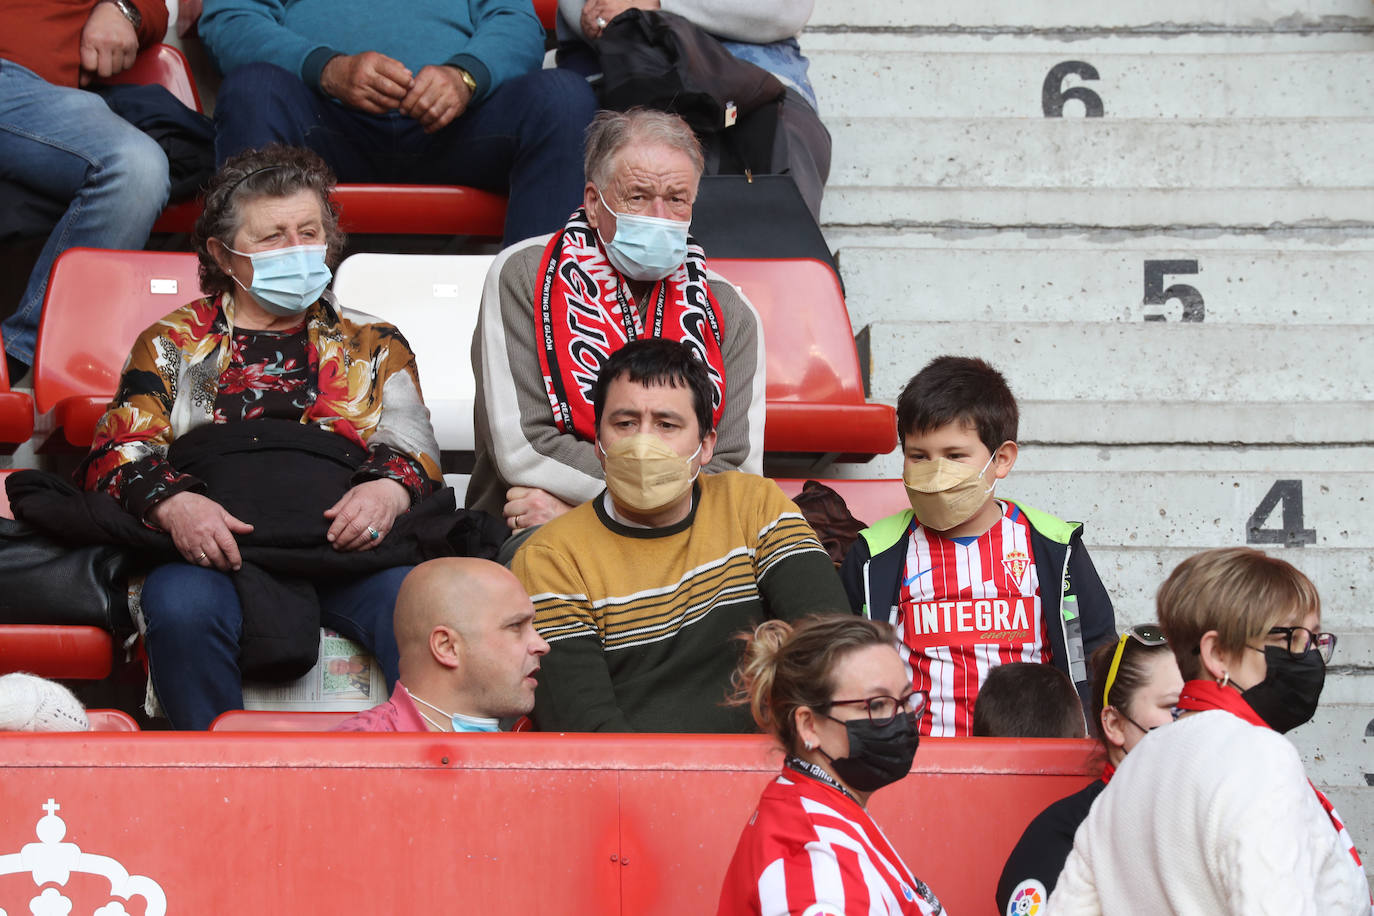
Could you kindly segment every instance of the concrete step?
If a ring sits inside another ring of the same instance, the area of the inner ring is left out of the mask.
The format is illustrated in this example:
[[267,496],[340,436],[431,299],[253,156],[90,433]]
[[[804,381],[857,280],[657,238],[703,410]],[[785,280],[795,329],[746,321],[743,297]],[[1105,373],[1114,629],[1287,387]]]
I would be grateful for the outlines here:
[[[1302,570],[1317,586],[1323,605],[1322,628],[1338,634],[1339,643],[1331,665],[1344,669],[1363,668],[1374,678],[1374,622],[1367,610],[1374,604],[1374,554],[1360,548],[1287,548],[1256,545]],[[1155,597],[1159,586],[1179,563],[1203,548],[1188,546],[1109,546],[1103,539],[1106,534],[1096,522],[1085,530],[1085,540],[1095,565],[1111,595],[1121,626],[1156,621]],[[1008,494],[1021,494],[1014,473],[1006,485]],[[1243,538],[1215,541],[1211,546],[1243,543]],[[1374,703],[1374,692],[1359,701]],[[1062,511],[1056,506],[1044,506],[1051,511]]]
[[1003,53],[1060,55],[1062,60],[1080,60],[1100,54],[1137,54],[1166,53],[1174,55],[1267,54],[1322,52],[1365,52],[1374,48],[1374,39],[1370,30],[1292,30],[1270,31],[1238,30],[1209,30],[1189,32],[1086,28],[1075,31],[1056,30],[938,27],[871,28],[859,26],[808,26],[800,40],[803,52],[811,59],[829,52],[855,53],[918,52],[929,53]]
[[858,3],[841,0],[817,0],[807,29],[890,30],[945,29],[977,32],[1055,30],[1073,34],[1107,31],[1142,31],[1159,35],[1214,31],[1241,32],[1366,32],[1374,29],[1374,12],[1365,0],[1237,0],[1228,3],[1200,4],[1186,0],[1170,0],[1122,2],[1105,4],[1091,0],[1056,0],[1052,2],[1009,4],[995,0],[935,0],[913,4],[910,0]]
[[[1374,778],[1374,742],[1366,733],[1374,723],[1374,704],[1368,700],[1374,689],[1374,677],[1350,677],[1328,674],[1320,705],[1312,721],[1289,733],[1288,737],[1304,756],[1308,778],[1325,787],[1340,787],[1353,798],[1374,796],[1368,778]],[[1333,798],[1333,804],[1353,824],[1357,813],[1340,800]],[[1333,697],[1357,693],[1362,698],[1346,703],[1335,702]],[[1363,819],[1367,836],[1374,837],[1374,828],[1367,817]],[[1368,814],[1374,816],[1374,804],[1367,804]],[[1370,847],[1356,842],[1362,853]]]
[[834,187],[926,187],[1006,190],[1027,189],[1138,189],[1259,190],[1271,188],[1333,189],[1366,188],[1374,184],[1374,158],[1365,154],[1374,140],[1374,117],[1343,119],[1308,117],[1288,119],[1194,120],[1174,119],[1143,121],[1089,118],[971,118],[949,119],[901,118],[846,118],[830,122],[836,156],[829,183]]
[[[1029,323],[879,321],[868,326],[866,338],[871,360],[871,395],[878,400],[893,400],[910,376],[934,356],[946,353],[982,355],[1003,370],[1020,398],[1053,401],[1210,404],[1232,405],[1353,402],[1367,401],[1374,392],[1374,366],[1361,358],[1374,340],[1374,327],[1363,325],[1296,326],[1275,334],[1274,326],[1169,322],[1097,323]],[[1137,442],[1179,441],[1161,431],[1141,429]],[[1286,430],[1275,430],[1267,441],[1292,441]],[[1352,424],[1368,425],[1363,418],[1352,414]]]
[[1069,249],[1052,244],[1016,249],[951,248],[946,244],[917,247],[842,246],[839,255],[852,325],[859,329],[874,321],[920,318],[956,318],[972,321],[1059,322],[1106,322],[1179,321],[1185,317],[1182,288],[1162,304],[1144,304],[1179,284],[1194,288],[1201,306],[1187,309],[1190,319],[1213,323],[1271,323],[1283,326],[1374,323],[1374,250],[1219,250],[1180,245],[1175,241],[1156,249],[1108,245]]
[[833,185],[827,188],[822,207],[822,219],[827,235],[839,231],[876,228],[888,231],[953,229],[962,230],[1061,232],[1100,230],[1145,234],[1190,230],[1247,233],[1308,228],[1331,230],[1350,229],[1367,232],[1374,228],[1374,188],[1353,185],[1338,189],[1312,189],[1301,187],[1279,187],[1238,190],[1123,188],[1108,190],[1096,188],[947,188],[923,186],[868,187]]
[[820,98],[843,103],[826,109],[845,118],[1047,118],[1046,104],[1062,106],[1062,117],[1082,117],[1085,102],[1059,99],[1064,93],[1091,92],[1105,119],[1358,118],[1374,113],[1374,50],[1340,53],[1214,54],[1176,53],[1166,44],[1153,54],[1123,54],[1107,50],[1100,41],[1093,47],[1068,46],[1046,53],[992,53],[975,47],[964,53],[933,52],[913,37],[905,50],[807,48],[812,60],[810,76]]
[[1370,551],[1374,542],[1374,473],[1333,473],[1310,467],[1256,472],[1218,473],[1163,472],[1130,474],[1073,472],[1016,473],[999,484],[999,492],[1064,517],[1082,520],[1088,527],[1088,545],[1182,549],[1189,551],[1234,544],[1283,547],[1285,540],[1308,545],[1287,548],[1294,556],[1308,550],[1334,548]]

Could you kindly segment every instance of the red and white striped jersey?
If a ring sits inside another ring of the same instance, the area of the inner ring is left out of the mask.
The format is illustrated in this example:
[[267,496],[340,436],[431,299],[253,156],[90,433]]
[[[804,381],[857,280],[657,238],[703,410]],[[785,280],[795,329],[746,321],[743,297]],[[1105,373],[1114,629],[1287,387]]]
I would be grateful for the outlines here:
[[944,910],[928,887],[913,876],[864,809],[840,791],[788,768],[764,790],[756,809],[741,836],[723,884],[717,916],[934,916]]
[[921,735],[962,736],[971,735],[974,703],[979,689],[993,667],[1009,662],[1050,662],[1050,651],[1041,608],[1040,588],[1030,544],[1030,524],[1017,506],[999,500],[1003,515],[987,532],[977,537],[949,539],[927,531],[912,519],[895,624],[901,653],[916,689],[929,691],[930,704],[920,723]]

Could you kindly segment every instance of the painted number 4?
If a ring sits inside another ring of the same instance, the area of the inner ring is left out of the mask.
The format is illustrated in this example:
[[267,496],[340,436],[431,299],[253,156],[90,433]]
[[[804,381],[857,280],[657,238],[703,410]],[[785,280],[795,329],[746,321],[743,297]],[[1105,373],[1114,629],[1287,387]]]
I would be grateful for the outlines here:
[[[1278,544],[1288,547],[1300,547],[1317,542],[1316,530],[1303,528],[1303,497],[1301,480],[1279,480],[1274,483],[1251,515],[1247,523],[1247,544]],[[1281,527],[1265,527],[1266,522],[1281,504]]]

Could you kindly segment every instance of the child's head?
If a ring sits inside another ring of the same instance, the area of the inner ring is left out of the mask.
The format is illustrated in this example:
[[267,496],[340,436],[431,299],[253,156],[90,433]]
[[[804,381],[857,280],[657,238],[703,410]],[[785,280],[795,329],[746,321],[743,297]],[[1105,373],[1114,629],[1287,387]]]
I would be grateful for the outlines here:
[[904,448],[908,438],[930,433],[947,426],[971,427],[986,450],[985,461],[1002,443],[1017,440],[1019,415],[1018,406],[1002,374],[982,359],[947,355],[934,358],[907,383],[897,400],[897,426]]
[[980,688],[975,701],[972,733],[976,737],[1052,738],[1081,738],[1086,735],[1083,711],[1077,691],[1067,676],[1050,664],[1015,662],[994,667]]
[[[897,422],[904,458],[904,474],[917,518],[926,527],[936,531],[955,531],[966,523],[979,527],[976,517],[991,500],[995,481],[1006,476],[1016,459],[1019,411],[1015,399],[1001,374],[981,358],[942,356],[931,361],[906,384],[897,401]],[[957,533],[982,534],[981,530],[964,532]]]

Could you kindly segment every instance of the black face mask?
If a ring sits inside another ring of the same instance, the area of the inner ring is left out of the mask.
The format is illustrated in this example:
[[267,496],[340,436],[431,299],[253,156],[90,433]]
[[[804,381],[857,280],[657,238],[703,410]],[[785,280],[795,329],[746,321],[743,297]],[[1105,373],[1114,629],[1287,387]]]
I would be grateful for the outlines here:
[[858,791],[871,792],[888,785],[904,777],[909,773],[919,741],[919,736],[914,717],[908,714],[898,714],[890,722],[879,726],[864,718],[841,720],[845,726],[849,744],[849,753],[847,757],[833,758],[826,754],[836,774],[849,786]]
[[1267,674],[1261,682],[1242,692],[1242,697],[1263,720],[1277,732],[1285,733],[1307,722],[1314,716],[1324,684],[1325,664],[1320,653],[1313,649],[1300,658],[1294,658],[1284,647],[1266,646],[1264,652],[1267,664]]

